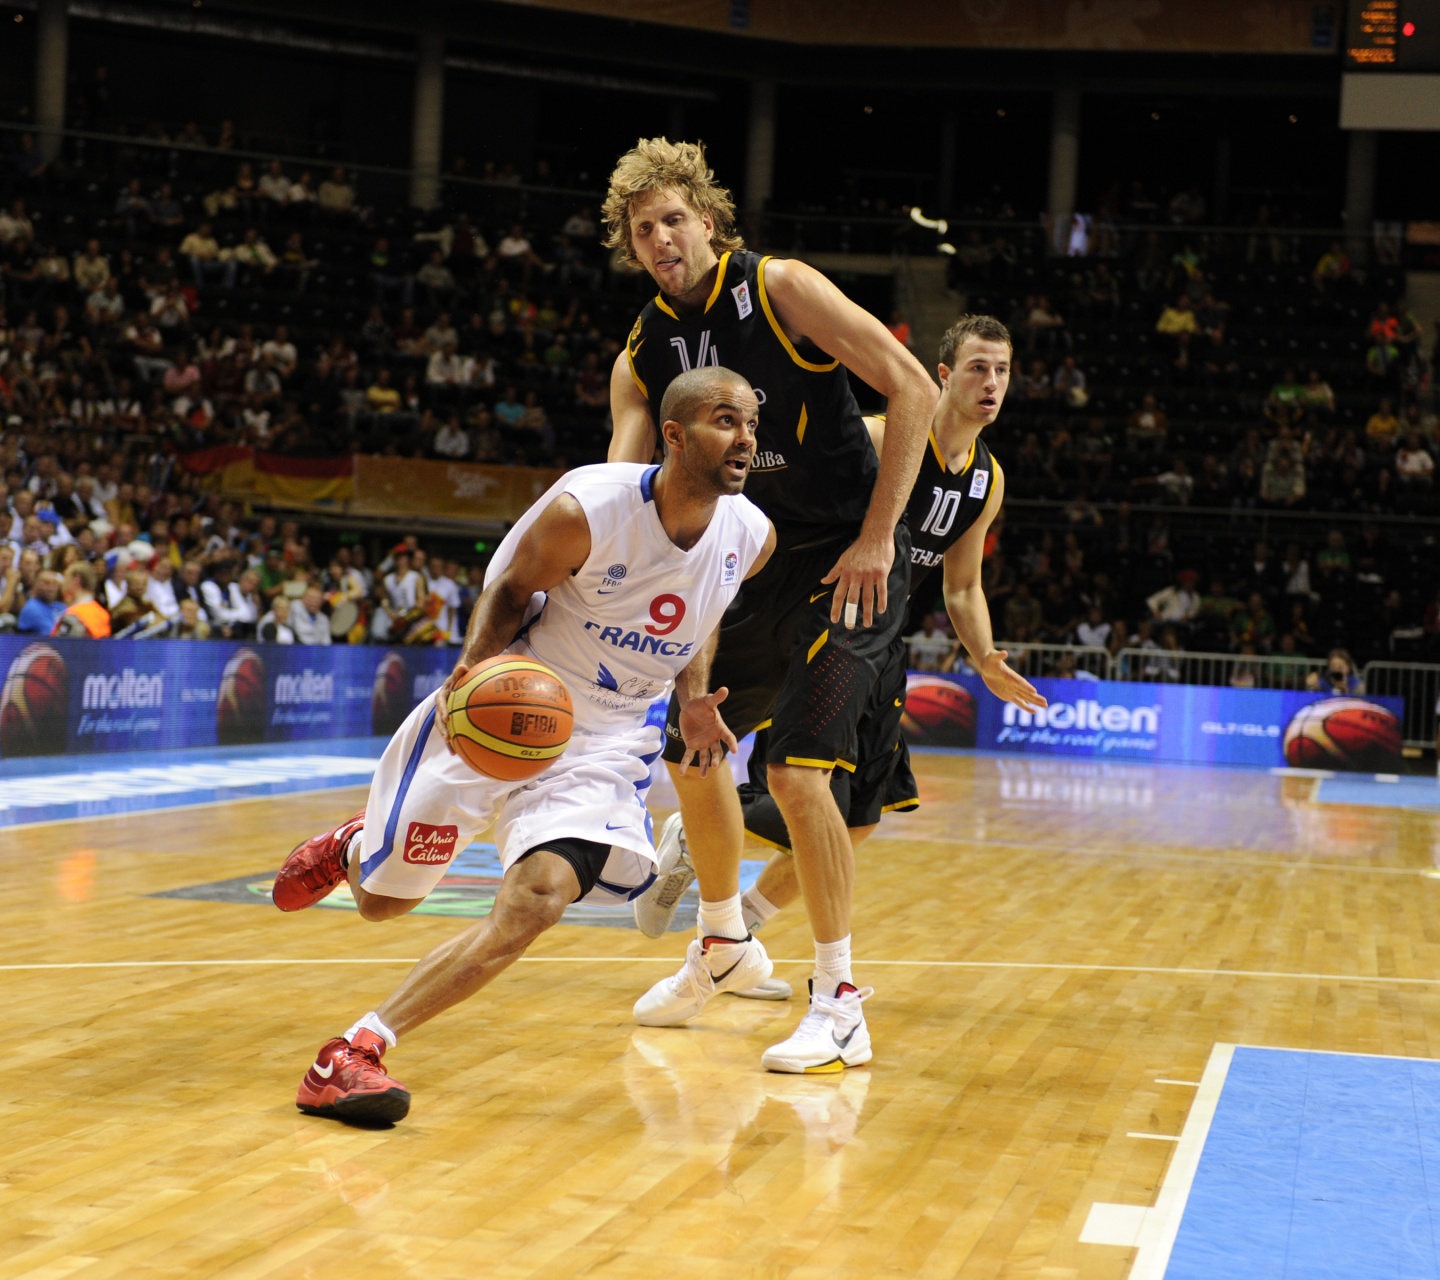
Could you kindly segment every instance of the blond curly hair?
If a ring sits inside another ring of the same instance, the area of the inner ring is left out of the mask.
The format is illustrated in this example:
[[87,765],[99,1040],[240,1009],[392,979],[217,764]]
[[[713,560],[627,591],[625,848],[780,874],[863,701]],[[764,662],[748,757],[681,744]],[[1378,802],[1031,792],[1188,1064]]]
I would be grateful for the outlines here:
[[640,265],[633,252],[629,218],[638,199],[665,190],[675,190],[696,213],[713,217],[712,247],[717,254],[745,248],[743,239],[735,229],[735,207],[730,191],[718,185],[707,162],[703,143],[672,142],[663,137],[638,139],[636,146],[619,159],[610,177],[602,214],[606,229],[604,246],[621,251],[622,258],[632,266]]

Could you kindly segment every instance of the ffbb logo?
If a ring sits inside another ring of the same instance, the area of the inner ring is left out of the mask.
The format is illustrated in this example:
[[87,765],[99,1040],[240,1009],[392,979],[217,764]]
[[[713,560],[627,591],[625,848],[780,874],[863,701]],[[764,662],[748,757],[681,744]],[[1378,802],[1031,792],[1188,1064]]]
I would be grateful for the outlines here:
[[453,857],[459,829],[453,825],[438,826],[412,821],[406,834],[403,858],[406,863],[425,865],[441,865],[449,863]]

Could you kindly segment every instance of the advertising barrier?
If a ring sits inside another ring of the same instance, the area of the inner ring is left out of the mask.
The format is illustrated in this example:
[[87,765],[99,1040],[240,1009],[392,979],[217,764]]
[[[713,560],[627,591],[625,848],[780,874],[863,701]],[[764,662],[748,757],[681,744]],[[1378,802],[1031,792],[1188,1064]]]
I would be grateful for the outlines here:
[[971,747],[1033,754],[1176,762],[1388,772],[1401,768],[1404,699],[1392,697],[1336,697],[1321,693],[1040,678],[1033,682],[1050,706],[1032,716],[992,695],[977,675],[911,672],[902,724],[911,746]]
[[0,636],[0,758],[234,745],[391,734],[417,702],[436,690],[454,665],[457,649],[279,645],[222,641],[92,641]]

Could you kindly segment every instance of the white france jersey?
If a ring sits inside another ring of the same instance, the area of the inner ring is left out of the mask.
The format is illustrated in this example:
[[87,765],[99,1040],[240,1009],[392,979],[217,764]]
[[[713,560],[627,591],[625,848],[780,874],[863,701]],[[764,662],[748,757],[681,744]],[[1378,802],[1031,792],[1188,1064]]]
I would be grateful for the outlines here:
[[560,478],[507,533],[486,571],[486,587],[510,564],[518,541],[558,496],[568,493],[581,505],[589,526],[592,550],[581,569],[546,595],[536,594],[512,651],[528,652],[558,673],[571,693],[578,727],[615,732],[639,726],[652,702],[668,693],[675,678],[711,634],[763,548],[769,532],[769,520],[743,496],[721,496],[705,533],[688,552],[677,547],[666,534],[656,510],[652,487],[660,467],[626,463],[606,463],[579,468]]

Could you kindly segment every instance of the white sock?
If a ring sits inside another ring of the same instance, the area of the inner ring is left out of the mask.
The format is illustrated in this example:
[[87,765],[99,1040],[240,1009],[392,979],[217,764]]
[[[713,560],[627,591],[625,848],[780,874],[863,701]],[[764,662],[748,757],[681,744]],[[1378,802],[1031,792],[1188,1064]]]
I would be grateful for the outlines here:
[[360,857],[362,850],[363,828],[356,831],[349,842],[342,857],[342,863],[347,869],[351,864],[352,859]]
[[834,997],[841,982],[854,985],[851,970],[851,939],[848,934],[844,939],[829,943],[815,942],[816,960],[814,978],[814,994]]
[[382,1038],[390,1049],[397,1045],[397,1036],[391,1029],[382,1022],[376,1012],[371,1011],[354,1024],[344,1035],[344,1039],[348,1042],[352,1041],[357,1032],[361,1029],[365,1029]]
[[741,905],[743,921],[749,931],[753,932],[774,916],[781,908],[769,901],[757,887],[753,886],[741,895]]
[[738,893],[730,898],[716,902],[708,902],[702,899],[699,904],[697,927],[700,938],[717,937],[741,941],[748,935],[742,912],[742,898]]

